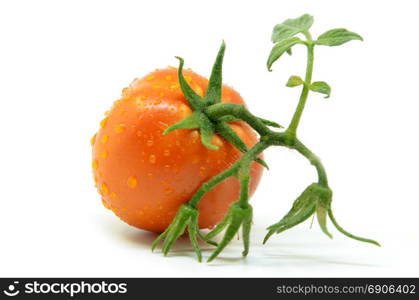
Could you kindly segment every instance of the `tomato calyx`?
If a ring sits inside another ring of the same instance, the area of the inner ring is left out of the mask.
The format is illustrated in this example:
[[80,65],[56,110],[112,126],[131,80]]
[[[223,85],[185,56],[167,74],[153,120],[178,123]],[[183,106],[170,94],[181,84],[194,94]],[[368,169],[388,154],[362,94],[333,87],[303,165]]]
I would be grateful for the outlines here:
[[243,204],[238,202],[234,202],[231,206],[224,219],[209,233],[205,236],[205,240],[210,240],[221,232],[225,229],[225,233],[221,241],[215,250],[208,259],[207,262],[210,262],[215,259],[218,255],[230,242],[238,232],[241,226],[242,228],[242,237],[244,246],[244,250],[241,254],[246,257],[249,251],[250,239],[250,233],[252,222],[253,213],[253,209],[251,205],[247,203]]
[[203,237],[199,230],[198,221],[199,213],[197,209],[191,204],[187,203],[182,205],[179,209],[174,219],[169,227],[153,242],[151,246],[153,251],[161,241],[164,240],[162,250],[165,256],[168,254],[172,246],[181,235],[187,230],[193,247],[197,256],[198,261],[201,262],[202,258],[201,251],[198,244],[198,237],[204,240],[208,243],[213,245],[217,244]]
[[291,209],[280,221],[268,227],[268,232],[263,241],[264,245],[274,233],[280,233],[301,223],[317,212],[318,221],[321,228],[324,233],[332,239],[332,235],[328,232],[326,225],[326,219],[327,211],[330,206],[332,196],[332,192],[329,188],[320,186],[316,183],[313,183],[306,188],[299,197],[295,200]]
[[380,244],[373,240],[359,237],[349,233],[339,226],[334,217],[331,206],[332,198],[332,190],[328,187],[317,183],[313,183],[306,188],[299,197],[295,200],[291,209],[280,221],[272,225],[267,228],[268,232],[263,241],[264,245],[275,232],[277,234],[287,230],[303,222],[315,214],[316,214],[318,222],[323,233],[332,239],[332,236],[328,230],[326,222],[328,217],[339,231],[350,238],[380,246]]
[[193,113],[184,119],[166,129],[163,134],[167,134],[176,129],[197,129],[200,131],[201,141],[204,146],[211,150],[219,150],[218,146],[214,145],[211,141],[216,129],[213,123],[205,114],[205,108],[215,103],[221,103],[222,79],[222,64],[225,51],[225,44],[223,40],[212,70],[207,90],[204,97],[202,97],[195,92],[190,86],[183,75],[184,60],[180,57],[176,57],[179,61],[178,75],[180,88],[192,109]]
[[[191,115],[176,123],[167,128],[163,133],[164,136],[175,130],[182,129],[198,129],[200,132],[201,143],[207,148],[211,150],[219,150],[218,146],[212,144],[212,135],[218,134],[229,142],[243,153],[249,149],[246,145],[229,124],[231,122],[241,121],[240,119],[230,115],[224,115],[220,118],[211,118],[207,112],[208,108],[219,105],[223,106],[229,103],[221,103],[222,93],[222,66],[226,46],[223,40],[211,72],[208,87],[204,96],[202,97],[195,92],[188,83],[183,74],[184,59],[176,57],[179,61],[178,75],[180,87],[184,95],[193,111]],[[273,127],[281,128],[282,126],[274,122],[265,119],[259,118],[265,125]],[[268,169],[267,163],[259,158],[255,158],[256,161]]]
[[242,226],[242,234],[244,249],[242,253],[244,257],[248,255],[250,243],[250,236],[253,214],[253,209],[249,202],[250,167],[250,163],[252,162],[252,156],[266,147],[264,144],[259,144],[259,147],[253,148],[243,156],[241,160],[232,167],[233,171],[232,175],[238,178],[240,182],[240,197],[238,201],[232,204],[229,210],[223,220],[209,233],[205,236],[205,240],[210,240],[225,229],[225,233],[221,241],[208,260],[209,263],[216,258],[219,254],[230,242]]

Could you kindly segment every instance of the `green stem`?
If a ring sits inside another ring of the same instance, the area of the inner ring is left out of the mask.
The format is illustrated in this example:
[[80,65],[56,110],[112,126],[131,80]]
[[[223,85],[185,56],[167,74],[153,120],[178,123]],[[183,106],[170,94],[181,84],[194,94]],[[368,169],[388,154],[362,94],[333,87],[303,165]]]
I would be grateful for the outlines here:
[[205,111],[208,117],[213,120],[217,120],[225,116],[232,115],[237,118],[242,120],[249,124],[255,131],[259,133],[261,137],[273,133],[264,123],[263,121],[248,111],[244,105],[231,103],[221,103],[208,106]]
[[318,181],[319,185],[321,185],[325,187],[328,187],[328,182],[327,175],[325,169],[320,160],[315,154],[302,143],[298,140],[296,140],[291,148],[295,149],[296,150],[310,161],[311,164],[316,168],[318,175]]
[[303,89],[301,93],[298,105],[289,126],[286,131],[294,138],[296,137],[297,130],[306,102],[308,95],[312,77],[314,57],[314,44],[312,43],[312,39],[310,33],[306,32],[305,35],[307,39],[307,62],[306,71]]
[[249,199],[249,193],[250,173],[250,166],[251,160],[249,160],[242,161],[239,177],[240,181],[240,196],[239,203],[242,208],[243,208],[247,207]]
[[192,198],[189,203],[191,206],[196,207],[199,202],[203,196],[218,184],[229,177],[233,176],[237,172],[238,166],[234,165],[230,167],[230,168],[223,172],[213,177],[208,181],[201,185],[197,192],[196,192]]
[[231,167],[225,171],[213,177],[208,181],[201,185],[201,186],[191,199],[189,203],[191,206],[196,207],[203,196],[218,184],[229,177],[235,176],[239,170],[242,164],[249,161],[253,161],[255,157],[269,147],[269,143],[261,141],[255,145],[248,151],[235,163]]
[[292,149],[296,150],[310,161],[311,164],[316,168],[318,175],[318,183],[324,187],[328,187],[328,183],[326,171],[319,158],[309,149],[297,139],[289,139],[289,133],[274,132],[267,126],[261,122],[259,118],[250,113],[243,105],[228,103],[224,103],[220,104],[217,104],[210,106],[205,110],[209,118],[215,120],[227,115],[231,115],[246,122],[261,135],[260,140],[272,145],[279,146],[287,146]]

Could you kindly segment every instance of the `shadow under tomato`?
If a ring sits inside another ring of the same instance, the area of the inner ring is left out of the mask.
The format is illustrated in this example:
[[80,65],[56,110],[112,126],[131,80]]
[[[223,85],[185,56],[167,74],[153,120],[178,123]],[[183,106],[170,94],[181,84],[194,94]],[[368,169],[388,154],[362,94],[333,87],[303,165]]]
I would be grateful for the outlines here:
[[[256,225],[252,233],[250,253],[247,257],[242,257],[241,254],[243,248],[241,239],[234,239],[226,249],[211,263],[206,265],[214,267],[233,265],[246,265],[250,264],[265,268],[277,268],[283,266],[302,267],[310,265],[310,266],[317,267],[329,264],[342,265],[349,265],[363,267],[380,267],[380,265],[358,260],[357,257],[350,257],[346,258],[338,253],[346,248],[346,245],[330,241],[326,239],[319,233],[300,231],[295,231],[282,238],[278,237],[273,239],[265,246],[261,242],[265,233],[265,228]],[[109,236],[132,247],[151,251],[151,244],[158,236],[158,234],[131,227],[120,221],[106,218],[101,225]],[[191,246],[188,234],[184,234],[176,241],[166,258],[185,257],[191,258],[191,262],[196,260],[196,256]],[[199,240],[199,244],[202,251],[204,263],[214,250],[215,247]],[[161,254],[162,241],[158,247],[153,251],[157,254]],[[317,249],[330,249],[324,253],[314,251]],[[311,237],[314,233],[317,237]],[[220,237],[214,240],[219,241]]]
[[[144,249],[151,249],[151,245],[154,240],[159,236],[159,234],[139,229],[128,225],[124,223],[117,220],[111,220],[107,219],[102,221],[102,226],[107,233],[111,237],[119,240],[132,246],[138,247]],[[172,247],[170,252],[167,256],[176,256],[185,255],[188,253],[193,253],[191,246],[189,237],[187,232],[180,237]],[[215,248],[201,240],[198,241],[202,251],[211,251]],[[163,242],[162,240],[158,247],[154,251],[159,253]]]

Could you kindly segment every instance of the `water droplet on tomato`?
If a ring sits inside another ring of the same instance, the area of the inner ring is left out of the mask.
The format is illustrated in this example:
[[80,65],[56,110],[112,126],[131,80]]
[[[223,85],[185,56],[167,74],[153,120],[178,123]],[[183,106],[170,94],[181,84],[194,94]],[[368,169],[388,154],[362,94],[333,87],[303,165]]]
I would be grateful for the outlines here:
[[101,140],[103,144],[106,144],[108,141],[109,140],[109,136],[108,135],[104,135],[102,138],[102,140]]
[[92,167],[95,171],[98,167],[98,162],[96,159],[92,161]]
[[134,176],[130,176],[127,180],[127,183],[130,188],[135,188],[137,185],[137,180]]
[[101,191],[102,195],[106,196],[107,195],[109,194],[109,189],[108,187],[104,182],[101,187]]
[[204,93],[202,88],[198,85],[196,85],[194,89],[195,91],[199,96],[203,97]]
[[100,156],[102,157],[100,158],[106,158],[108,155],[108,151],[106,150],[104,150]]
[[192,143],[196,143],[199,137],[199,134],[197,130],[193,130],[190,134],[192,139]]
[[189,76],[184,76],[185,80],[190,84],[192,82],[192,78]]
[[105,127],[107,122],[107,118],[104,118],[100,123],[100,127],[103,128]]
[[93,146],[95,142],[96,138],[96,134],[94,134],[90,140],[90,144]]
[[115,128],[115,132],[117,133],[121,133],[125,131],[126,127],[126,125],[124,124],[118,124]]
[[199,174],[202,176],[206,175],[205,174],[206,168],[202,166],[199,168]]
[[152,165],[153,164],[156,162],[156,156],[153,154],[152,153],[149,157],[149,161]]
[[111,209],[111,207],[107,201],[103,198],[102,197],[102,202],[103,206],[107,209]]

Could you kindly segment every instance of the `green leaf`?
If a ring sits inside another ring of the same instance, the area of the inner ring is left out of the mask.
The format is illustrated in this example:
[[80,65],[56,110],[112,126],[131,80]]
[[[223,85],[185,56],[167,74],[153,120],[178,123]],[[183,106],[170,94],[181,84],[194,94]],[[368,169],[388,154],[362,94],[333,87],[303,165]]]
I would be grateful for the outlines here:
[[323,205],[317,205],[316,209],[316,213],[319,225],[324,234],[328,236],[330,238],[332,238],[332,236],[328,230],[327,225],[327,221],[326,223],[327,217],[327,208],[322,206]]
[[271,39],[275,43],[288,39],[299,33],[304,32],[309,30],[313,23],[313,16],[305,14],[295,19],[288,19],[282,23],[278,24],[274,27]]
[[262,123],[268,126],[270,126],[276,128],[283,128],[285,127],[273,121],[261,118],[258,118]]
[[188,100],[188,102],[194,110],[202,110],[204,103],[201,98],[189,85],[184,77],[183,72],[184,60],[180,57],[175,56],[179,61],[178,76],[179,82],[182,92],[187,100]]
[[191,129],[200,128],[200,113],[198,112],[194,112],[189,116],[183,119],[169,127],[163,132],[163,135],[166,135],[171,132],[178,129]]
[[318,37],[317,41],[315,43],[319,45],[334,46],[338,46],[343,44],[352,40],[358,40],[363,41],[363,39],[359,34],[352,32],[349,31],[343,28],[336,28],[338,29],[334,29],[327,31]]
[[209,80],[205,98],[208,102],[208,104],[221,103],[222,87],[222,69],[223,59],[225,51],[226,44],[223,40],[220,48],[215,62],[212,69],[211,75]]
[[295,37],[284,40],[276,44],[272,49],[267,62],[267,66],[269,71],[272,71],[271,67],[274,62],[281,57],[283,53],[287,51],[293,46],[297,44],[302,43],[302,40],[296,37]]
[[205,114],[201,113],[199,116],[200,129],[201,139],[202,144],[207,148],[211,150],[217,150],[220,148],[217,146],[212,144],[212,138],[214,133],[214,129],[212,124],[211,122]]
[[322,81],[317,81],[319,82],[313,82],[310,86],[310,90],[326,95],[325,98],[329,98],[331,93],[331,88],[327,83]]
[[294,87],[304,84],[304,82],[301,78],[301,77],[293,75],[289,78],[287,83],[286,84],[287,87]]

